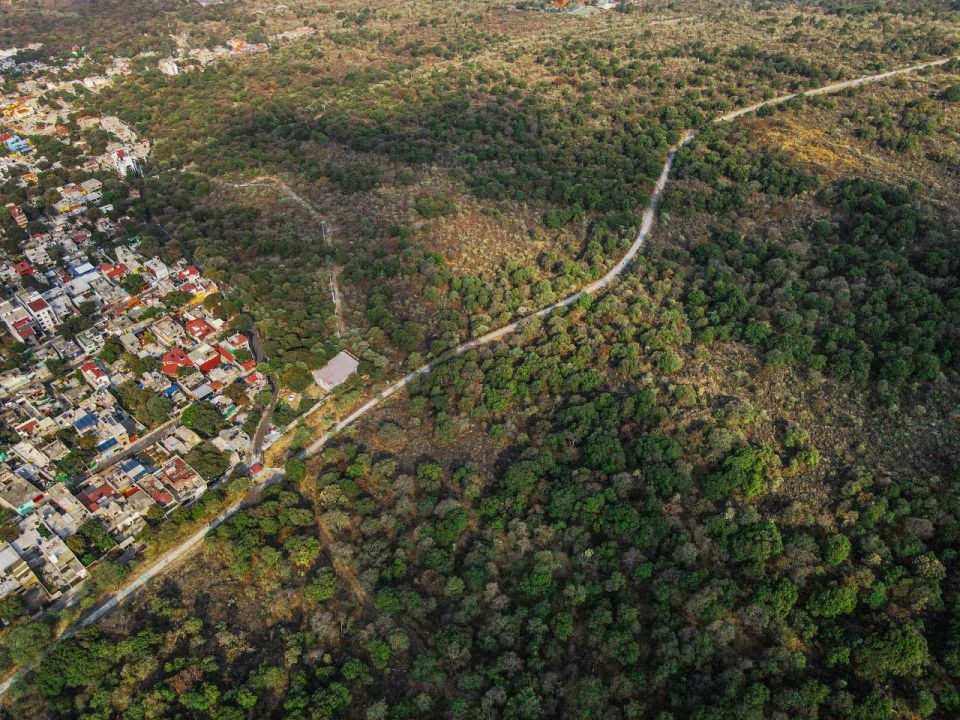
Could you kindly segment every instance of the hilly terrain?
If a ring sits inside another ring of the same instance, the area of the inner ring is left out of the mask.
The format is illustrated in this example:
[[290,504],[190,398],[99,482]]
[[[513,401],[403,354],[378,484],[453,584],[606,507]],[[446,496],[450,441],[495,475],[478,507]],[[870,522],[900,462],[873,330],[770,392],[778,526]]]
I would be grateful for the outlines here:
[[[277,433],[262,462],[276,473],[264,484],[239,471],[178,525],[160,523],[149,531],[172,547],[198,528],[197,545],[96,622],[73,624],[140,571],[110,566],[81,606],[39,618],[3,617],[0,657],[11,678],[0,713],[8,718],[283,720],[440,718],[658,720],[911,719],[960,717],[960,6],[955,2],[769,2],[465,3],[448,0],[276,4],[241,0],[205,6],[181,1],[58,3],[0,4],[0,44],[68,55],[78,45],[94,63],[130,56],[134,70],[81,101],[90,110],[123,118],[152,142],[135,198],[122,206],[147,255],[195,264],[224,288],[222,307],[259,338],[279,395],[258,400]],[[270,47],[171,76],[156,70],[157,57],[237,37]],[[310,375],[343,349],[358,358],[358,373],[324,399]],[[201,528],[226,507],[230,516],[208,532]],[[314,31],[295,40],[276,39],[302,26]]]

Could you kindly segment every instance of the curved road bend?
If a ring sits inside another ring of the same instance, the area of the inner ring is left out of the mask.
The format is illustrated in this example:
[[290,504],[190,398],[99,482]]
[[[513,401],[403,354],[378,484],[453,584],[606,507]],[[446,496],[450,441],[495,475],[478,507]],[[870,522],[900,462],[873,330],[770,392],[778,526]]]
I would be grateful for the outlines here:
[[[425,374],[444,361],[467,351],[498,340],[515,331],[527,320],[545,316],[556,309],[571,305],[584,295],[592,294],[608,286],[622,274],[641,248],[653,226],[657,208],[674,163],[676,151],[696,138],[696,131],[690,130],[669,152],[642,219],[641,225],[633,242],[619,262],[610,269],[603,277],[564,299],[489,333],[463,344],[403,377],[388,387],[337,424],[302,452],[300,456],[307,457],[316,453],[334,436],[419,376]],[[716,123],[730,122],[764,107],[778,105],[795,98],[835,93],[850,88],[872,83],[934,67],[945,65],[953,60],[960,60],[960,56],[953,56],[898,69],[838,82],[807,90],[775,97],[726,113],[715,118]]]
[[[603,277],[560,301],[496,330],[465,343],[412,372],[390,385],[334,426],[300,454],[305,457],[313,455],[323,448],[330,439],[418,377],[428,372],[440,363],[467,351],[498,340],[515,331],[526,320],[545,316],[555,309],[571,305],[584,295],[596,292],[608,286],[620,276],[636,256],[653,227],[657,208],[674,163],[676,151],[696,138],[695,131],[688,131],[682,140],[670,150],[643,216],[637,235],[625,254]],[[241,498],[178,546],[167,553],[128,585],[113,595],[79,621],[78,626],[85,627],[99,620],[141,587],[187,554],[202,541],[208,532],[226,521],[244,506]],[[729,122],[766,106],[781,104],[797,97],[827,94],[946,64],[960,56],[953,56],[887,72],[864,76],[796,93],[779,96],[718,116],[714,122]],[[12,684],[27,668],[22,668],[0,685],[0,695],[6,692]],[[281,478],[282,474],[278,472],[254,488],[259,492]],[[63,633],[67,638],[76,632],[76,626]],[[256,180],[244,185],[257,184]]]

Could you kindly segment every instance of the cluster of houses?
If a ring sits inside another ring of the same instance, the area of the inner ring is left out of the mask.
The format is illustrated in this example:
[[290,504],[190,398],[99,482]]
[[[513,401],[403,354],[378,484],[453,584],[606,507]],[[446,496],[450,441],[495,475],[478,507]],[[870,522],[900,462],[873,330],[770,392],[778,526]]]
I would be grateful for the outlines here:
[[[103,556],[103,543],[92,551],[90,538],[106,538],[112,549],[133,544],[148,522],[197,500],[209,483],[186,459],[202,439],[179,420],[184,409],[199,401],[210,402],[223,416],[223,429],[210,440],[232,467],[249,460],[252,443],[244,428],[250,399],[267,385],[257,370],[247,335],[235,331],[208,300],[220,291],[196,266],[142,255],[140,239],[125,232],[131,220],[113,207],[117,196],[136,201],[140,194],[127,179],[150,150],[125,123],[114,117],[83,117],[62,99],[47,107],[42,93],[67,86],[37,71],[19,83],[14,94],[0,95],[0,184],[14,181],[19,199],[0,209],[6,216],[0,227],[0,350],[26,358],[26,362],[7,364],[0,374],[0,596],[24,592],[34,607],[84,582],[90,564]],[[145,425],[124,402],[121,387],[165,400],[163,422]],[[42,135],[80,150],[63,155],[78,158],[68,169],[47,160],[36,146]],[[31,190],[52,167],[75,180],[42,195]],[[112,140],[104,152],[93,153],[81,135],[89,128],[105,131]],[[11,253],[10,233],[18,233]]]
[[[76,135],[72,122],[77,110],[71,100],[88,91],[96,91],[113,82],[115,78],[131,73],[131,65],[128,59],[117,59],[106,69],[105,74],[78,79],[72,77],[84,61],[81,57],[61,66],[31,63],[33,71],[18,83],[12,93],[0,93],[0,124],[7,126],[0,129],[0,150],[7,150],[6,154],[0,153],[0,183],[13,176],[26,183],[36,183],[39,174],[31,136],[55,137],[76,147],[87,154],[82,168],[88,171],[112,170],[124,176],[129,172],[139,173],[139,161],[150,153],[149,141],[141,140],[130,126],[114,116],[99,117],[91,115],[74,120],[80,131],[96,128],[109,134],[111,141],[100,152],[90,154],[88,143]],[[48,99],[52,96],[58,97],[54,103]]]
[[[199,71],[220,60],[247,54],[266,51],[269,47],[267,43],[250,41],[243,39],[235,38],[230,40],[224,45],[218,45],[211,48],[204,47],[192,48],[181,45],[176,55],[168,56],[159,60],[157,66],[161,73],[172,76],[192,71]],[[316,32],[314,28],[307,26],[302,26],[297,28],[279,33],[269,38],[272,43],[296,41],[308,37]]]
[[630,5],[637,4],[638,0],[523,0],[514,4],[517,10],[534,10],[554,12],[562,12],[581,16],[585,16],[600,11],[609,11]]
[[[208,309],[202,301],[218,289],[192,265],[169,266],[158,258],[144,259],[122,244],[112,261],[67,272],[72,279],[94,276],[86,285],[95,293],[97,285],[109,285],[125,298],[114,304],[103,303],[95,327],[69,340],[57,334],[59,314],[54,311],[43,323],[36,321],[33,295],[15,294],[3,302],[27,312],[32,334],[8,312],[3,318],[10,336],[18,335],[39,358],[54,356],[70,370],[53,375],[45,362],[4,373],[0,402],[0,421],[13,435],[0,455],[0,505],[10,512],[22,535],[8,544],[32,571],[33,577],[15,562],[0,571],[0,593],[36,591],[49,600],[85,578],[86,572],[63,542],[86,522],[96,522],[123,548],[143,529],[149,512],[166,514],[199,498],[208,485],[185,459],[202,438],[180,423],[180,412],[196,401],[210,402],[221,414],[225,427],[211,441],[233,467],[249,459],[253,443],[243,428],[248,413],[244,397],[251,399],[266,386],[266,378],[257,370],[247,336],[230,329],[229,322]],[[117,388],[131,385],[170,400],[169,418],[150,430],[121,405]],[[132,295],[116,284],[130,273],[143,273],[147,285]],[[64,436],[87,449],[82,467],[64,466],[71,453]],[[173,291],[191,299],[174,311],[167,311],[161,300]],[[8,548],[0,543],[0,558],[14,559]],[[245,394],[223,392],[230,385],[242,388]],[[122,352],[104,352],[107,342]],[[139,366],[133,359],[152,361]]]
[[[13,68],[23,76],[13,93],[0,94],[0,182],[9,200],[0,211],[0,428],[0,598],[12,593],[25,594],[34,608],[82,584],[92,564],[116,549],[127,555],[138,546],[137,538],[147,524],[197,500],[217,478],[200,464],[212,444],[229,471],[243,463],[254,475],[262,471],[252,445],[259,415],[250,415],[256,396],[268,388],[267,378],[259,371],[249,337],[233,328],[216,297],[220,288],[195,265],[146,255],[124,209],[141,197],[132,180],[151,147],[116,117],[85,116],[70,103],[77,81],[94,90],[104,79],[59,80],[63,68],[32,62]],[[317,385],[329,392],[358,370],[358,359],[343,351],[313,375]],[[203,439],[183,423],[184,411],[200,402],[211,405],[223,421]],[[47,138],[70,148],[68,168],[43,156],[52,147]],[[111,143],[94,151],[82,137],[91,128],[105,132]],[[34,190],[51,170],[71,181],[41,193]],[[129,71],[129,64],[117,61],[108,70],[108,77]],[[276,428],[265,438],[268,443],[280,436]],[[285,40],[310,34],[293,30]],[[249,48],[237,45],[230,52],[248,52]]]
[[152,451],[147,462],[137,458],[126,459],[74,489],[61,482],[53,483],[42,489],[24,477],[24,473],[11,471],[5,463],[0,466],[0,506],[14,518],[6,523],[16,531],[0,543],[0,598],[11,593],[32,595],[37,603],[54,599],[80,584],[89,575],[86,564],[99,558],[103,550],[88,558],[82,551],[78,557],[77,544],[70,541],[71,537],[90,535],[85,530],[91,523],[121,549],[125,548],[145,526],[149,512],[166,513],[199,497],[207,489],[207,483],[184,459],[177,449],[201,441],[194,433],[180,426],[175,437]]
[[[39,360],[56,359],[71,361],[83,354],[95,354],[103,345],[105,336],[135,334],[154,321],[158,312],[167,313],[163,298],[175,290],[189,298],[189,304],[196,305],[218,290],[214,282],[200,277],[198,268],[182,264],[171,268],[158,257],[147,260],[136,254],[137,240],[106,250],[84,247],[86,241],[81,231],[62,240],[52,239],[57,248],[56,261],[48,252],[49,244],[34,245],[36,237],[21,248],[22,255],[11,257],[0,251],[0,287],[3,293],[0,303],[0,322],[13,339],[31,349]],[[0,392],[11,392],[33,380],[32,371],[28,370],[0,373]],[[67,339],[60,331],[67,319],[79,315],[91,318],[92,325]],[[174,332],[169,321],[156,328],[162,336],[188,334]],[[191,310],[201,321],[204,310]],[[55,233],[45,232],[44,236],[55,238]],[[27,256],[27,248],[32,246],[33,251]]]
[[185,72],[200,71],[210,64],[222,59],[242,54],[265,51],[268,46],[264,43],[252,43],[241,40],[232,40],[226,45],[216,46],[212,48],[182,48],[177,55],[163,58],[158,62],[158,69],[165,75],[178,75]]

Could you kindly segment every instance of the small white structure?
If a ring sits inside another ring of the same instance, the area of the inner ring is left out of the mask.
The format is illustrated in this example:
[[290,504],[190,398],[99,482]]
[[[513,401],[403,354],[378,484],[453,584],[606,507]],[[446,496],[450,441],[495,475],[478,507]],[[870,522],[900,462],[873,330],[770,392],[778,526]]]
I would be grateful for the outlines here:
[[47,302],[38,293],[34,293],[25,298],[21,298],[21,302],[35,321],[47,334],[53,334],[58,326],[60,325],[60,321],[56,314]]
[[313,371],[312,375],[317,385],[328,392],[345,381],[358,370],[359,360],[347,351],[341,351],[321,369]]
[[142,174],[136,157],[123,148],[113,153],[112,155],[115,167],[120,177],[125,177],[130,173],[139,176]]
[[33,586],[38,584],[38,580],[33,572],[17,553],[9,543],[3,543],[0,547],[0,598],[12,593],[21,593]]
[[182,70],[174,59],[170,57],[159,60],[158,67],[160,72],[166,75],[173,76],[181,74]]
[[170,269],[160,258],[156,256],[143,263],[143,266],[152,277],[158,281],[169,277],[170,273]]

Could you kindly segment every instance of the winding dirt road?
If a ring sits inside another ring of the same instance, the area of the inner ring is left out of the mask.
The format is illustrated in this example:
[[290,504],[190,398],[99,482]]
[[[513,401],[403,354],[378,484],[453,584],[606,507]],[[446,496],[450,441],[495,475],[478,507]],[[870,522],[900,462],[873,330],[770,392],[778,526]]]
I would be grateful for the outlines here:
[[[696,131],[688,131],[681,141],[670,150],[643,216],[641,225],[634,240],[623,257],[603,277],[564,299],[489,333],[461,345],[431,362],[415,370],[389,386],[337,424],[308,447],[301,455],[305,457],[316,453],[323,448],[330,439],[418,377],[432,370],[436,365],[470,350],[499,340],[515,331],[527,321],[545,316],[554,310],[571,305],[584,295],[593,294],[607,287],[621,276],[642,247],[654,225],[657,208],[670,175],[677,150],[692,141],[696,136]],[[765,107],[779,105],[795,98],[835,93],[850,88],[881,81],[894,77],[944,65],[959,57],[949,57],[873,75],[867,75],[796,93],[782,95],[735,110],[719,116],[714,121],[718,123],[727,123]]]
[[[671,148],[664,162],[661,174],[653,190],[636,236],[624,255],[604,276],[563,299],[501,328],[469,341],[417,369],[388,386],[333,427],[300,454],[305,457],[317,453],[336,435],[408,385],[412,381],[446,360],[478,347],[495,342],[512,333],[528,321],[545,316],[556,309],[570,306],[583,296],[595,293],[609,286],[621,276],[636,256],[654,226],[657,208],[673,167],[676,151],[696,138],[696,131],[689,131],[678,144]],[[202,542],[207,533],[229,519],[245,505],[242,498],[224,510],[220,515],[163,556],[127,585],[102,603],[63,634],[68,637],[79,629],[98,621],[152,579],[181,559]],[[730,122],[766,106],[781,104],[797,97],[827,94],[946,64],[958,56],[928,62],[900,69],[839,82],[805,91],[772,98],[719,116],[714,122]],[[276,182],[314,215],[316,210],[282,181],[272,178],[258,178],[237,187],[265,184],[264,180]],[[23,668],[0,684],[0,695],[6,692],[16,679],[30,668]],[[274,472],[270,477],[257,485],[255,490],[259,491],[282,478],[282,473]]]

